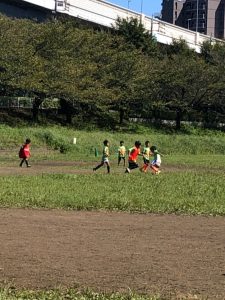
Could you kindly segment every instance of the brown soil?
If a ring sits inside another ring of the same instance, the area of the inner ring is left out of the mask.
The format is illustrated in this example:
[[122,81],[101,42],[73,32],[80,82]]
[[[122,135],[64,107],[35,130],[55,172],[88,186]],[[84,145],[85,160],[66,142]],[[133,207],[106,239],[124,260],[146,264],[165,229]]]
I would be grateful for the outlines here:
[[[0,176],[9,175],[27,175],[50,174],[85,174],[89,174],[93,173],[93,167],[100,162],[98,161],[63,161],[44,160],[42,161],[34,161],[31,168],[25,168],[25,163],[21,169],[19,166],[19,162],[9,162],[0,168]],[[219,173],[224,174],[225,168],[223,167],[211,167],[210,170],[206,167],[202,166],[181,165],[171,164],[173,165],[164,164],[162,169],[161,169],[163,173],[174,172],[184,172],[191,171],[198,172]],[[115,162],[112,165],[111,172],[113,173],[120,174],[124,173],[125,169],[122,165],[118,167]],[[96,172],[99,173],[105,173],[106,169],[102,168]],[[133,171],[137,172],[138,170]],[[150,169],[148,172],[150,173]]]
[[225,299],[225,217],[215,217],[138,214],[103,212],[76,212],[52,210],[0,209],[0,234],[1,240],[0,263],[0,285],[11,284],[16,287],[35,288],[74,287],[72,286],[89,287],[97,291],[115,291],[126,292],[130,289],[139,293],[163,294],[170,298],[172,294],[195,294],[208,297],[208,299]]

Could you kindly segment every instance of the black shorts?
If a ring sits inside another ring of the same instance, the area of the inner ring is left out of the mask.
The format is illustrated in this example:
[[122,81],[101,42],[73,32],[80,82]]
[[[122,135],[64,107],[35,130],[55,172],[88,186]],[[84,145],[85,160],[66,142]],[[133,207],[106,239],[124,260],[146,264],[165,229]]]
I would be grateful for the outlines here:
[[119,160],[125,160],[125,157],[123,157],[119,156],[118,159]]
[[143,158],[144,164],[149,165],[150,164],[150,160],[145,158]]
[[129,169],[134,169],[139,167],[139,166],[136,162],[132,161],[129,161]]

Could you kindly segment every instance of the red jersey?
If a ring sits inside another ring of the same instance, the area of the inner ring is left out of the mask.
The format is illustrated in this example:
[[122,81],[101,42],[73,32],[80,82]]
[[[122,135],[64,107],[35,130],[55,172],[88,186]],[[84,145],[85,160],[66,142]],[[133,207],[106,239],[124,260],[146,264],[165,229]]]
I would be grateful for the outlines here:
[[30,156],[30,145],[28,144],[24,144],[19,153],[19,157],[22,158],[29,158]]
[[137,158],[137,157],[140,153],[140,148],[134,147],[130,149],[129,154],[129,161],[133,161],[136,162]]

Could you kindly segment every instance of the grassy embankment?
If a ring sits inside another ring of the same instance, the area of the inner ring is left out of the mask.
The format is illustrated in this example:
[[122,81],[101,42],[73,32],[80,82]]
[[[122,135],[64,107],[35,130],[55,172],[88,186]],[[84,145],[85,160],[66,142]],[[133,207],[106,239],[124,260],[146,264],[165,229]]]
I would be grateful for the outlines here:
[[[95,131],[78,131],[62,127],[49,127],[11,128],[7,126],[0,126],[1,145],[2,153],[0,157],[0,164],[1,168],[18,165],[17,151],[19,146],[26,137],[30,137],[32,141],[33,159],[32,157],[33,169],[41,160],[82,161],[87,163],[74,166],[74,169],[89,169],[91,173],[83,174],[50,174],[30,176],[0,176],[1,189],[0,200],[0,207],[29,207],[75,209],[103,209],[146,212],[204,214],[225,215],[225,138],[225,134],[220,132],[206,131],[199,130],[191,134],[168,134],[154,130],[147,129],[143,127],[133,133],[118,133]],[[148,139],[153,144],[157,144],[164,155],[163,160],[164,171],[157,177],[147,174],[142,174],[136,170],[131,174],[124,174],[123,168],[116,167],[116,150],[121,139],[125,141],[127,148],[131,147],[136,139],[143,141]],[[104,138],[110,139],[112,155],[112,174],[108,177],[103,169],[92,175],[91,170],[96,161],[101,159],[94,156],[94,150],[96,146],[100,152]],[[77,145],[72,145],[73,136],[77,138]],[[60,149],[67,153],[60,154]]]

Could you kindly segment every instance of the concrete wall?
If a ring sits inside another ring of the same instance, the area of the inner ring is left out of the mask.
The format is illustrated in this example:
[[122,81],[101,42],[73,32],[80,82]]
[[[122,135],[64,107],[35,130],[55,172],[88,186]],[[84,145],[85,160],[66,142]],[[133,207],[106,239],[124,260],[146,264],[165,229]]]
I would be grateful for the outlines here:
[[35,8],[29,5],[21,5],[23,4],[17,5],[16,6],[14,1],[6,0],[1,0],[0,7],[0,13],[10,17],[21,18],[34,19],[32,20],[42,21],[50,17],[51,15],[51,11],[48,12],[48,11],[41,9],[37,7]]

